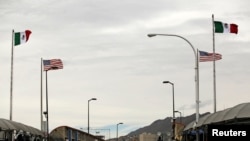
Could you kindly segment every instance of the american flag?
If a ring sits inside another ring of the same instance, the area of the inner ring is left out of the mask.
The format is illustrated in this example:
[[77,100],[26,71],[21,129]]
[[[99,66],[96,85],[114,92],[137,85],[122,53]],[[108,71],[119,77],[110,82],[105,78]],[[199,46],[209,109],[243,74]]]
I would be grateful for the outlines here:
[[43,60],[44,70],[45,71],[52,70],[63,69],[63,64],[61,60],[62,59],[52,59],[50,60]]
[[199,59],[200,57],[199,61],[202,62],[213,61],[215,58],[215,61],[222,59],[222,55],[218,53],[210,53],[203,51],[199,51],[200,55]]

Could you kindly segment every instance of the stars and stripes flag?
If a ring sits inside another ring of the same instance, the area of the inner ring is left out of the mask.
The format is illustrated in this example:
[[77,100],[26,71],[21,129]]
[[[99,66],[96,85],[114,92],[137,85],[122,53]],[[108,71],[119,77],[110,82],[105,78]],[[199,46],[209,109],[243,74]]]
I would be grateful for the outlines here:
[[222,55],[218,53],[210,53],[203,51],[199,51],[200,56],[199,54],[200,58],[199,56],[200,59],[198,60],[201,62],[214,61],[215,60],[216,61],[222,59]]
[[45,71],[52,70],[63,69],[63,64],[61,60],[62,59],[51,59],[49,60],[43,60],[44,70]]

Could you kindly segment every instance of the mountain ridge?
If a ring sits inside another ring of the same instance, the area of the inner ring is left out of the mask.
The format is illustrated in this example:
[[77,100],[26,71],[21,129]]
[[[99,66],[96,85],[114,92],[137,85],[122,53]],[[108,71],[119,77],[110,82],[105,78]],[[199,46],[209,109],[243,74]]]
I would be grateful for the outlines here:
[[[153,121],[150,125],[142,127],[138,129],[127,134],[126,136],[135,136],[139,135],[143,133],[148,133],[157,134],[159,132],[164,133],[173,131],[172,130],[172,121],[171,123],[172,117],[167,117],[164,119],[160,119]],[[183,117],[178,117],[176,118],[176,122],[180,123],[180,122],[186,126],[186,125],[190,123],[196,119],[196,114],[191,114],[191,115]],[[200,117],[204,116],[211,113],[207,112],[206,113],[200,114]]]

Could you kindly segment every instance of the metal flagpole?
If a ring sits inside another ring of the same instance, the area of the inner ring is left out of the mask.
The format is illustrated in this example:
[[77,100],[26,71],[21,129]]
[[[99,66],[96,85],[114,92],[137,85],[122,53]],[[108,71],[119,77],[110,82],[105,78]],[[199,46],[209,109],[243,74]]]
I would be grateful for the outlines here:
[[[199,102],[200,104],[199,95],[199,61],[200,57],[199,54],[200,54],[198,49],[197,48],[196,54],[195,58],[196,56],[196,92],[197,90],[196,99],[196,125],[198,124],[199,118]],[[196,141],[200,141],[199,130],[196,130]]]
[[12,40],[11,55],[11,76],[10,80],[11,78],[10,83],[10,120],[12,120],[12,102],[13,96],[12,98],[13,88],[13,61],[14,49],[13,45],[14,47],[14,40],[13,42],[14,38],[14,30],[12,30]]
[[213,36],[213,77],[214,91],[214,114],[216,111],[216,79],[215,64],[215,39],[214,35],[215,37],[214,33],[215,35],[214,30],[215,32],[214,27],[214,16],[212,13],[212,25],[213,29],[212,27],[213,32],[212,30]]
[[47,123],[47,141],[51,140],[50,139],[49,130],[49,117],[48,102],[48,72],[49,70],[53,70],[62,69],[63,67],[63,65],[61,59],[53,59],[49,60],[43,60],[43,65],[44,69],[42,70],[46,71],[46,83],[45,81],[46,85],[46,111],[43,113],[46,115]]
[[41,131],[43,131],[43,81],[42,80],[43,76],[42,72],[43,74],[43,60],[41,57],[41,98],[40,96],[41,100],[41,106],[40,104],[41,108],[40,106],[41,110],[41,114],[40,112],[41,116]]
[[196,92],[197,90],[196,94],[197,92],[196,97],[196,106],[197,104],[196,109],[196,114],[197,118],[196,116],[196,121],[198,124],[199,116],[199,102],[200,104],[199,95],[199,51],[197,48],[196,61]]
[[47,74],[48,70],[46,70],[46,112],[47,126],[47,141],[49,141],[49,118],[48,105],[48,84],[47,80],[48,82],[47,78]]

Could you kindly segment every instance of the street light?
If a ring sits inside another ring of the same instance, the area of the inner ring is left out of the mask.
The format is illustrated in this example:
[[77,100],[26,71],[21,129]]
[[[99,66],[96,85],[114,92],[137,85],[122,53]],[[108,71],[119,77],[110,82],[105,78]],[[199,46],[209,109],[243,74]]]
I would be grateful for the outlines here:
[[121,122],[117,124],[117,141],[118,141],[118,125],[120,124],[124,124]]
[[[197,54],[192,44],[185,38],[181,36],[173,34],[149,34],[146,36],[150,37],[159,36],[171,36],[178,37],[186,41],[191,47],[194,53],[195,59],[195,82],[196,98],[195,102],[196,104],[196,120],[195,124],[197,124],[199,119],[199,75],[198,71],[199,73],[198,68],[198,54],[197,56],[198,51],[197,50]],[[196,136],[198,140],[199,141],[198,136],[198,134],[196,134]]]
[[181,121],[182,115],[180,111],[173,111],[180,114],[180,123],[182,123],[182,119]]
[[96,98],[92,98],[88,100],[88,135],[89,133],[89,102],[92,100],[98,100]]
[[173,83],[169,81],[163,81],[163,85],[164,84],[168,83],[172,85],[172,90],[173,94],[172,98],[173,96],[173,115],[172,128],[172,133],[173,133],[172,137],[173,141],[175,137],[175,104],[174,100],[175,102],[174,97],[174,83]]

